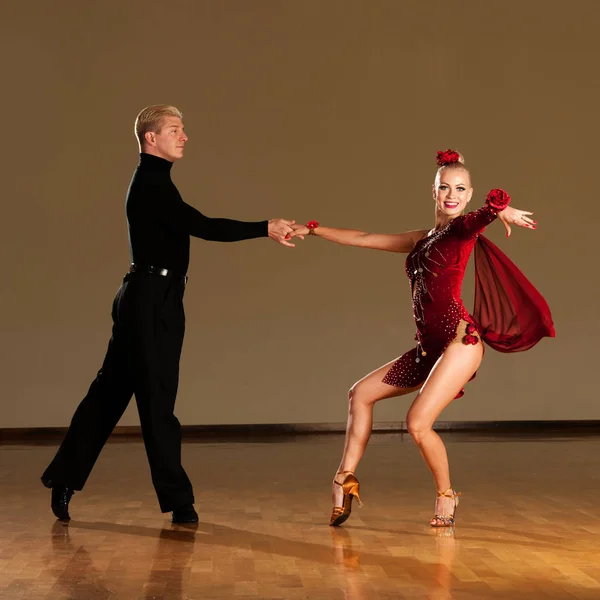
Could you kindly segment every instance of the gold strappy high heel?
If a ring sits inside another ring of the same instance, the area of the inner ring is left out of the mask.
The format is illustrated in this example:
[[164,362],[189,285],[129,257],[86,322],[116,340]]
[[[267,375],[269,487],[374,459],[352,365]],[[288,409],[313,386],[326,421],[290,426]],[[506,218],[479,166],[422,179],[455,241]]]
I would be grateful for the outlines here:
[[462,493],[457,493],[451,488],[449,488],[442,492],[437,491],[437,498],[442,497],[449,498],[454,500],[454,507],[450,515],[443,515],[435,514],[430,523],[431,527],[450,527],[454,525],[455,521],[455,515],[456,509],[459,503],[459,497]]
[[329,525],[332,526],[338,526],[347,520],[351,513],[352,498],[355,497],[359,506],[362,507],[362,503],[359,496],[360,485],[358,480],[351,471],[343,471],[336,474],[347,474],[342,483],[341,483],[334,479],[334,483],[342,487],[343,491],[343,499],[342,506],[337,506],[333,508]]

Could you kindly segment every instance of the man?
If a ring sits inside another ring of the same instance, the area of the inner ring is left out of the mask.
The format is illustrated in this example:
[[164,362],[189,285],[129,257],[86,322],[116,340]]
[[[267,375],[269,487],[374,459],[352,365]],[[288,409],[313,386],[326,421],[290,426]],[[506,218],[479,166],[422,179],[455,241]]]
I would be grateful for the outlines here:
[[135,119],[135,131],[140,148],[140,160],[129,187],[126,204],[131,260],[131,266],[113,302],[113,331],[102,367],[75,413],[67,433],[55,457],[42,476],[43,485],[52,489],[51,507],[58,520],[69,520],[68,504],[74,492],[82,489],[100,452],[134,393],[153,482],[162,512],[172,512],[172,522],[191,523],[198,521],[191,484],[181,464],[181,440],[180,423],[173,413],[178,385],[179,363],[185,328],[183,297],[189,261],[190,236],[216,241],[230,242],[267,236],[283,245],[294,246],[288,241],[294,222],[281,219],[257,222],[247,222],[207,217],[183,201],[170,176],[172,164],[183,156],[187,138],[179,109],[168,105],[157,105],[144,108]]

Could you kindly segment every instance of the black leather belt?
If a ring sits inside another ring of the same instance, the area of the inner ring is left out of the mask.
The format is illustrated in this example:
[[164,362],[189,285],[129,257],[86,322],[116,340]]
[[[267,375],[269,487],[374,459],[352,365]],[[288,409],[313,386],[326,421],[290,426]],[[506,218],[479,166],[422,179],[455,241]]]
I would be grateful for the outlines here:
[[188,279],[187,275],[176,272],[172,269],[168,269],[153,265],[146,265],[131,263],[128,274],[148,274],[157,275],[165,277],[171,277],[181,279],[187,284]]

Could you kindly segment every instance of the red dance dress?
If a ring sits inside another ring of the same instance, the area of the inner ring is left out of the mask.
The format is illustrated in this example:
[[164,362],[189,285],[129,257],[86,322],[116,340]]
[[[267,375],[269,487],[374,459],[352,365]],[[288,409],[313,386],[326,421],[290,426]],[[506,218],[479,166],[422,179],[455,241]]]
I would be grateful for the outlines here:
[[[458,217],[436,232],[419,240],[406,260],[406,271],[411,286],[417,345],[394,362],[382,382],[405,389],[422,385],[436,362],[451,343],[477,344],[483,340],[495,349],[504,352],[515,352],[529,349],[543,337],[555,335],[550,311],[544,299],[513,263],[481,233],[496,217],[498,211],[506,207],[508,199],[505,205],[492,206],[489,202],[476,211]],[[468,260],[475,247],[475,308],[471,316],[461,300],[461,289]],[[457,397],[464,395],[462,389]]]

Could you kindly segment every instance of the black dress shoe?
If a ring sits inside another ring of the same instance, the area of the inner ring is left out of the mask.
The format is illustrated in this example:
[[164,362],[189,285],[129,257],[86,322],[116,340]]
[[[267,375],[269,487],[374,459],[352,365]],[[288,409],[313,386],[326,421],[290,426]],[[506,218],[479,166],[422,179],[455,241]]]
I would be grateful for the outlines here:
[[192,504],[188,504],[180,507],[172,511],[172,523],[198,523],[199,519],[198,515],[194,508]]
[[69,503],[71,498],[74,493],[73,489],[60,484],[56,484],[52,487],[51,500],[51,507],[54,514],[60,521],[70,521],[70,516],[68,510]]

